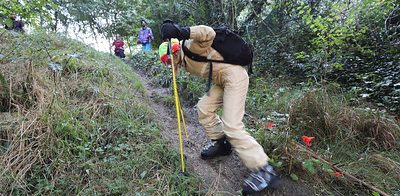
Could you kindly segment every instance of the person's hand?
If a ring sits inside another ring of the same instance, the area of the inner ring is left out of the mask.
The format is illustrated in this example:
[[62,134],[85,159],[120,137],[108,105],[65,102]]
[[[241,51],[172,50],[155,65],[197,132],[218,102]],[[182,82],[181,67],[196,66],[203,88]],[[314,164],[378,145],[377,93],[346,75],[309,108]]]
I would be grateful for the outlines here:
[[179,40],[181,40],[188,39],[190,35],[190,28],[186,27],[180,28],[177,24],[170,20],[165,20],[161,26],[161,32],[162,38],[163,40],[167,39],[176,38]]
[[170,20],[165,20],[161,26],[161,32],[162,38],[163,40],[167,39],[176,38],[179,36],[180,32],[180,27],[172,21]]

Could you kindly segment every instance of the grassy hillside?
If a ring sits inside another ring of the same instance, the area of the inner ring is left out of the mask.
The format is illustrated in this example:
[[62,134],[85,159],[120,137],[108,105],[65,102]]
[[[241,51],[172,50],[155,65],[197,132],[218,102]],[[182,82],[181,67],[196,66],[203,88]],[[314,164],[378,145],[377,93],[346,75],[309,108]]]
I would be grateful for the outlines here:
[[38,33],[27,36],[0,30],[0,194],[60,194],[83,195],[106,194],[153,195],[178,194],[192,194],[199,190],[199,181],[191,177],[180,177],[179,172],[179,156],[167,148],[166,143],[160,138],[160,130],[148,105],[144,87],[129,67],[120,60],[108,54],[98,52],[83,44],[60,36]]

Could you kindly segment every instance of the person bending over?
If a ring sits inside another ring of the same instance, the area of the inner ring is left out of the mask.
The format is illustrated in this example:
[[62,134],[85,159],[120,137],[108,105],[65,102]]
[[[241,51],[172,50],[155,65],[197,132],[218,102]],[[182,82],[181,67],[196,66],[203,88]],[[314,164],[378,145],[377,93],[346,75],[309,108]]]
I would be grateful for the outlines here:
[[[198,116],[200,124],[204,127],[207,136],[211,141],[211,145],[206,146],[201,153],[202,159],[211,159],[217,157],[231,154],[233,148],[236,152],[246,167],[252,171],[249,176],[243,183],[243,192],[246,194],[251,194],[271,187],[280,180],[274,168],[268,162],[269,158],[264,151],[262,146],[246,131],[243,121],[245,110],[245,102],[249,85],[249,78],[246,70],[243,66],[224,63],[213,63],[212,72],[212,78],[213,84],[209,91],[209,95],[204,95],[200,100],[197,105]],[[208,59],[223,60],[223,57],[214,49],[211,46],[217,33],[211,27],[203,25],[188,27],[180,27],[174,22],[167,20],[161,26],[162,39],[165,40],[173,38],[180,40],[185,40],[183,45],[179,42],[172,42],[172,50],[174,62],[176,68],[183,68],[191,74],[202,77],[207,78],[209,74],[209,67],[207,62],[199,62],[191,59],[184,54],[182,47],[185,47],[192,52],[208,58]],[[160,60],[167,64],[166,49],[169,43],[165,42],[160,45],[159,50]],[[220,117],[217,113],[217,109],[221,107],[223,112]]]

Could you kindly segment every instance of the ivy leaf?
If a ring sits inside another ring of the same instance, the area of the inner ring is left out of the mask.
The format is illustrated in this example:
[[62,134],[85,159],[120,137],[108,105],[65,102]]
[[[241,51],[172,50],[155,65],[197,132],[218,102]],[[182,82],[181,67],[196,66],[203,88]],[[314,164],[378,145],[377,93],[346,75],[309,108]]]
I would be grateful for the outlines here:
[[372,196],[380,196],[380,194],[378,192],[374,191],[373,193],[372,191]]
[[279,162],[271,162],[271,166],[272,165],[277,168],[281,168],[283,164],[283,162],[281,161],[277,161]]
[[292,173],[291,175],[290,173],[290,176],[293,181],[298,181],[299,179],[299,178],[296,174]]
[[314,163],[319,164],[322,162],[318,159],[312,158],[314,159],[311,159]]
[[315,168],[313,164],[312,160],[306,159],[308,160],[306,160],[302,162],[302,166],[309,172],[312,174],[315,174],[316,172]]
[[5,20],[5,25],[9,27],[12,27],[13,25],[13,21],[12,20],[8,18],[8,19]]
[[140,175],[140,176],[142,179],[146,176],[147,172],[148,171],[143,171]]
[[325,163],[322,163],[321,168],[324,172],[331,173],[333,173],[334,172],[331,167],[331,166]]

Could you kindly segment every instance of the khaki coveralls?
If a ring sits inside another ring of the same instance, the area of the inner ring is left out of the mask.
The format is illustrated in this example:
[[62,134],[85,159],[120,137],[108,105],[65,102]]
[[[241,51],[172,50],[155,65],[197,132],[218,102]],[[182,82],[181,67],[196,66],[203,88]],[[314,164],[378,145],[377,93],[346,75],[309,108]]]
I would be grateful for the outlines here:
[[[209,96],[205,95],[200,100],[197,105],[199,121],[205,129],[208,137],[212,140],[220,139],[225,136],[232,145],[247,168],[251,170],[257,170],[268,163],[268,157],[261,146],[249,133],[245,131],[244,123],[242,121],[245,110],[245,103],[249,82],[249,78],[247,72],[243,66],[221,63],[213,63],[213,71],[212,76],[213,86],[211,87]],[[211,27],[202,25],[190,27],[190,39],[185,41],[185,45],[189,50],[202,56],[206,56],[210,59],[223,60],[223,57],[215,50],[211,46],[216,33]],[[182,64],[190,74],[206,78],[208,77],[209,67],[207,62],[198,62],[184,56],[182,49],[181,51],[181,62],[186,62]],[[223,112],[221,117],[216,113],[217,109],[222,106]]]

